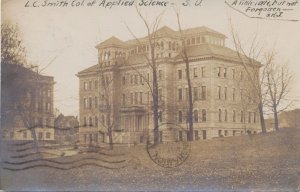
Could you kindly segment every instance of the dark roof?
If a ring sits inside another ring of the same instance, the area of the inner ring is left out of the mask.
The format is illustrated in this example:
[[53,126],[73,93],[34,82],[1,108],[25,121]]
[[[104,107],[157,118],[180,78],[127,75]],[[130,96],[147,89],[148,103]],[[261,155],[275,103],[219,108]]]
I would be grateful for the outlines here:
[[10,76],[15,75],[19,77],[20,79],[33,81],[40,82],[54,83],[54,77],[52,76],[48,76],[39,74],[39,73],[34,71],[33,68],[27,67],[21,65],[15,64],[11,64],[1,63],[1,67],[2,73],[3,74]]
[[102,42],[96,46],[96,48],[100,47],[113,46],[122,47],[126,45],[125,43],[116,37],[114,36],[113,36],[108,39]]
[[[187,47],[187,51],[188,57],[210,56],[217,56],[222,57],[227,59],[236,60],[240,60],[240,58],[238,56],[237,52],[229,48],[224,46],[220,46],[211,44],[202,44],[198,45]],[[178,59],[182,57],[179,55],[175,58]],[[246,59],[246,57],[243,58]]]
[[200,33],[204,33],[206,32],[215,34],[221,36],[226,37],[225,35],[221,33],[209,28],[205,26],[200,26],[202,27],[198,27],[186,29],[182,30],[183,33],[187,35],[192,34]]
[[[187,51],[188,57],[192,58],[199,57],[206,57],[215,56],[219,58],[231,60],[236,61],[240,61],[240,57],[239,59],[237,52],[229,48],[222,46],[215,45],[211,44],[199,44],[201,45],[196,45],[187,47]],[[131,64],[140,64],[145,63],[148,61],[147,60],[143,54],[133,54],[135,55],[130,55],[126,61],[126,63]],[[98,70],[99,65],[95,65],[79,72],[78,75],[86,73],[94,72]],[[179,60],[181,59],[181,55],[179,53],[175,58],[175,60]],[[245,62],[248,62],[246,56],[243,57],[243,58]],[[256,64],[260,65],[258,62]]]
[[[133,45],[138,43],[136,39],[132,39],[124,42],[121,40],[113,36],[108,39],[97,45],[96,48],[104,47],[109,46],[116,46],[121,47]],[[223,34],[207,27],[206,26],[203,26],[199,27],[191,28],[187,29],[183,29],[182,32],[185,35],[195,34],[202,33],[211,33],[225,38],[226,36]],[[176,31],[167,26],[164,26],[156,30],[156,37],[166,37],[164,36],[173,37],[177,37],[180,35],[179,31]],[[137,39],[142,43],[147,41],[147,36],[145,37],[144,37]]]
[[94,65],[79,72],[78,71],[78,75],[91,72],[94,72],[98,70],[99,66],[97,63],[96,65]]

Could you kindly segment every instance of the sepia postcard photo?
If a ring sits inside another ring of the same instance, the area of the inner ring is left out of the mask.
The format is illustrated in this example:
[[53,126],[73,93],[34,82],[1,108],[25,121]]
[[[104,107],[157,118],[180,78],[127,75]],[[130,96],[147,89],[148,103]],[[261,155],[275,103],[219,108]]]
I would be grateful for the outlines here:
[[300,0],[1,0],[1,115],[0,144],[0,191],[241,191],[300,191]]

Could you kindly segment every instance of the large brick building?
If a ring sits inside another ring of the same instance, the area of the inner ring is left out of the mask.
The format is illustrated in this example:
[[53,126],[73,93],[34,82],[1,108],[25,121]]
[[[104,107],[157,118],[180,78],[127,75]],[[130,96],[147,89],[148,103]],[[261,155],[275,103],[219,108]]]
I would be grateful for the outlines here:
[[[115,37],[111,37],[96,46],[98,53],[98,64],[77,73],[80,83],[80,123],[81,127],[79,131],[81,144],[96,144],[107,140],[107,129],[109,124],[113,128],[114,143],[145,143],[145,135],[149,130],[153,130],[153,117],[151,87],[152,83],[152,76],[151,69],[147,63],[150,53],[148,37],[126,41],[123,41]],[[250,131],[254,133],[259,131],[259,117],[256,105],[249,95],[251,90],[248,84],[248,79],[243,67],[235,51],[225,47],[225,35],[204,26],[183,30],[184,40],[190,62],[190,74],[193,90],[194,109],[193,113],[194,127],[194,136],[196,140],[205,139],[222,136],[231,136],[240,135]],[[159,103],[159,124],[175,123],[187,130],[187,123],[188,93],[186,75],[186,68],[180,53],[182,46],[180,33],[167,27],[161,27],[156,33],[156,45],[155,54],[158,67]],[[182,132],[178,132],[178,140],[185,136]],[[163,139],[163,130],[160,137]]]
[[1,91],[1,126],[4,139],[11,140],[34,140],[32,132],[34,128],[36,135],[36,139],[42,141],[54,141],[54,132],[53,97],[54,81],[53,77],[42,75],[27,67],[15,64],[9,64],[1,63]]

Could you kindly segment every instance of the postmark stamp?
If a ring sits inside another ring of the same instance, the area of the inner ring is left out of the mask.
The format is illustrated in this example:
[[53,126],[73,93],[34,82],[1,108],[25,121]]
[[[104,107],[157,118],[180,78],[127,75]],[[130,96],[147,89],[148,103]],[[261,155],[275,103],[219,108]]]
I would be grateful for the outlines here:
[[172,123],[166,123],[159,126],[160,134],[160,142],[157,144],[155,144],[149,139],[146,146],[147,152],[151,160],[158,165],[165,168],[171,168],[178,167],[186,161],[190,155],[190,145],[187,139],[187,130],[181,127],[180,125]]

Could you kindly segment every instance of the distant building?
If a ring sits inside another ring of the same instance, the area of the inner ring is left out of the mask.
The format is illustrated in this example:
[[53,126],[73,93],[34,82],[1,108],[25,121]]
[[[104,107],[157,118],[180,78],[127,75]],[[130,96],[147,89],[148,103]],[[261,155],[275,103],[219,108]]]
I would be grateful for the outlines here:
[[[278,119],[279,117],[279,128],[300,128],[300,109],[293,109],[295,110],[285,111],[280,113]],[[274,131],[274,120],[272,117],[271,119],[267,119],[265,120],[266,124],[266,127],[268,131]]]
[[36,139],[42,141],[54,141],[54,132],[53,125],[54,127],[53,104],[53,94],[54,82],[53,77],[41,75],[31,69],[18,65],[1,63],[1,126],[3,133],[4,139],[13,140],[33,140],[31,129],[36,131]]
[[[98,63],[78,73],[80,85],[79,93],[80,99],[80,128],[79,132],[80,140],[83,145],[92,144],[96,145],[101,141],[107,142],[107,122],[113,122],[113,143],[145,143],[146,132],[153,130],[152,96],[147,82],[152,85],[152,73],[145,56],[150,54],[147,37],[136,40],[123,41],[115,37],[111,37],[96,46],[98,53]],[[190,61],[190,69],[193,91],[194,109],[193,113],[194,127],[194,140],[203,140],[215,137],[226,136],[235,136],[244,134],[248,131],[259,132],[260,123],[256,103],[250,101],[249,96],[244,93],[250,93],[249,80],[236,52],[224,46],[226,36],[206,27],[199,27],[183,30],[185,37],[185,43]],[[155,53],[158,65],[159,103],[159,124],[175,123],[187,130],[187,102],[188,94],[185,65],[180,54],[182,45],[179,33],[165,26],[156,31],[157,43]],[[179,140],[186,136],[185,132],[179,131],[177,136]],[[162,129],[160,130],[161,140],[165,137]],[[256,67],[257,73],[259,69],[259,63]]]
[[55,130],[55,141],[60,144],[70,145],[74,145],[77,141],[78,143],[78,135],[79,123],[77,117],[71,116],[65,116],[62,114],[60,114],[55,120],[54,124]]

